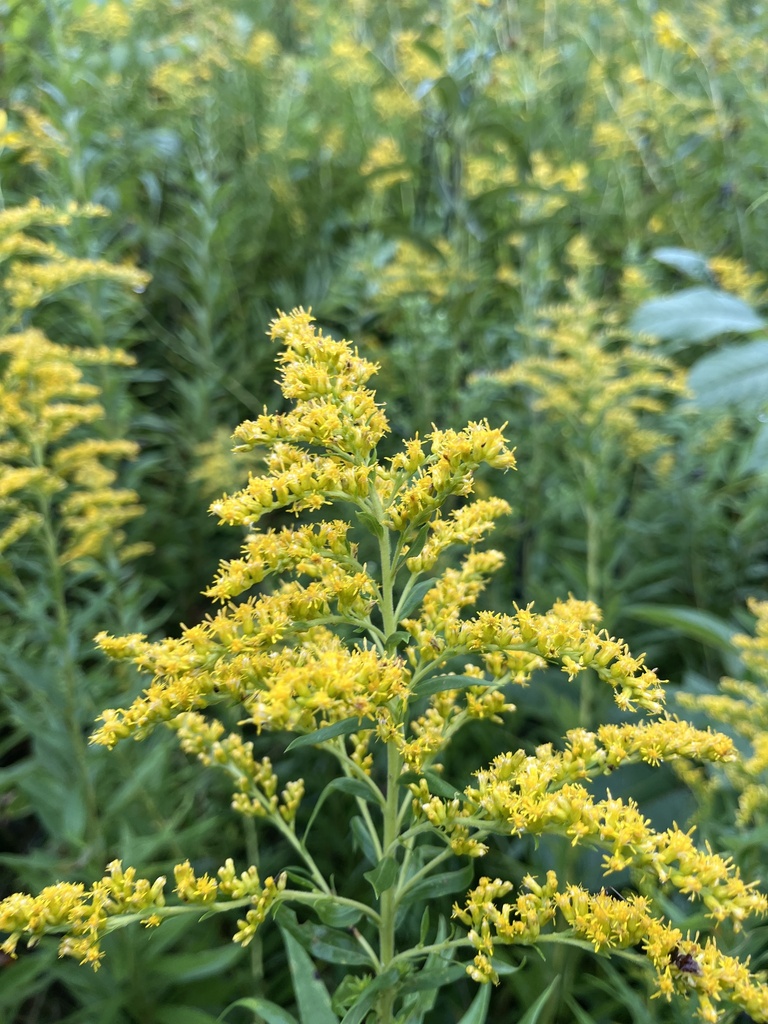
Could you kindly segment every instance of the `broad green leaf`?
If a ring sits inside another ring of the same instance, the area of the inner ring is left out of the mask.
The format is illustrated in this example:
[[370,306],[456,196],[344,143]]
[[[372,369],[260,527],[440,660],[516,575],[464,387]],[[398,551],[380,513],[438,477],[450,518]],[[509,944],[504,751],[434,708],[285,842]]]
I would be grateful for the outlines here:
[[768,404],[768,339],[762,338],[742,344],[726,346],[698,360],[691,368],[688,375],[688,382],[696,405],[707,408],[734,405],[743,410],[759,410]]
[[458,1024],[484,1024],[487,1016],[488,1008],[490,1003],[491,987],[488,983],[480,986],[474,1000],[466,1012],[460,1019]]
[[541,993],[536,1000],[527,1011],[519,1020],[516,1024],[536,1024],[540,1015],[559,981],[559,977],[555,977],[545,991]]
[[306,746],[316,745],[339,736],[346,735],[359,731],[375,728],[375,724],[371,719],[365,718],[361,719],[353,718],[337,722],[296,738],[286,747],[286,751]]
[[630,326],[634,332],[652,334],[662,339],[686,343],[694,343],[708,340],[726,333],[751,333],[764,327],[765,323],[748,304],[728,293],[708,287],[693,287],[665,297],[650,300],[642,304],[631,319]]
[[369,871],[364,873],[364,876],[374,889],[377,898],[385,891],[392,887],[397,877],[399,868],[396,860],[391,856],[387,855],[381,859],[375,867]]
[[344,964],[350,966],[371,966],[370,958],[350,933],[308,921],[300,923],[294,913],[283,906],[276,916],[278,925],[314,957],[328,962]]
[[305,950],[287,930],[280,928],[288,957],[294,992],[299,1012],[300,1024],[339,1024],[338,1018],[332,1010],[330,997],[325,986],[316,974],[315,967],[311,959]]
[[314,957],[328,962],[352,966],[373,966],[370,957],[355,940],[351,933],[320,925],[310,925],[310,935],[311,939],[308,951]]
[[474,876],[474,869],[471,862],[460,869],[453,871],[439,873],[424,879],[406,891],[403,900],[404,904],[408,905],[419,900],[437,898],[444,894],[466,890],[471,883]]
[[219,1022],[223,1022],[227,1014],[235,1008],[241,1008],[252,1011],[255,1017],[259,1017],[259,1024],[263,1021],[267,1024],[297,1024],[295,1017],[277,1005],[267,1000],[256,997],[250,997],[241,999],[233,1003],[225,1009],[218,1019]]
[[460,689],[465,687],[483,685],[483,680],[473,677],[458,674],[456,675],[443,675],[430,677],[422,680],[414,687],[413,694],[418,697],[430,696],[439,692],[454,689]]
[[659,262],[676,270],[692,279],[700,281],[708,281],[712,279],[712,275],[705,257],[700,254],[688,249],[675,247],[661,247],[652,251],[651,256]]
[[314,903],[313,909],[322,922],[329,927],[344,928],[352,927],[360,919],[362,911],[350,906],[340,905],[334,901],[332,897]]

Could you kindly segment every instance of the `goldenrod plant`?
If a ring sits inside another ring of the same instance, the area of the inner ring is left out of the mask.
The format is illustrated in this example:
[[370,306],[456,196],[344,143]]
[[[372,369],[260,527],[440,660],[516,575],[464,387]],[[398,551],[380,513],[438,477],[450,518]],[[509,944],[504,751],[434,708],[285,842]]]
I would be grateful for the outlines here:
[[501,385],[523,387],[532,391],[531,413],[559,436],[557,467],[549,467],[548,488],[571,493],[571,501],[556,503],[553,511],[565,517],[577,514],[584,543],[584,584],[587,595],[598,603],[610,598],[616,563],[623,553],[620,539],[622,506],[628,505],[632,475],[642,460],[653,463],[670,450],[674,439],[659,428],[663,414],[677,398],[686,394],[685,372],[673,360],[658,351],[656,339],[628,336],[617,305],[610,306],[592,297],[589,280],[595,257],[583,238],[574,240],[567,255],[575,271],[565,284],[567,301],[538,310],[526,354],[508,367],[493,374],[491,379]]
[[677,698],[681,706],[692,712],[704,713],[708,719],[732,733],[743,748],[743,756],[712,771],[682,761],[679,767],[681,773],[697,793],[699,800],[699,814],[714,825],[720,821],[719,804],[730,799],[736,801],[735,826],[749,836],[750,831],[762,828],[768,821],[768,693],[764,685],[768,679],[768,602],[751,600],[748,607],[756,618],[754,635],[735,634],[733,643],[750,678],[736,679],[729,676],[723,677],[716,692],[682,692]]
[[[134,685],[128,674],[108,675],[94,659],[91,636],[107,619],[114,629],[138,628],[147,621],[146,606],[153,592],[137,568],[137,559],[153,550],[150,543],[129,536],[143,509],[135,486],[139,444],[114,436],[135,360],[123,347],[93,344],[87,329],[79,345],[48,337],[40,324],[51,325],[50,308],[61,295],[75,296],[84,304],[91,284],[131,292],[145,289],[149,275],[136,267],[70,256],[71,228],[76,219],[105,218],[106,210],[91,204],[56,207],[33,199],[0,211],[0,495],[0,731],[2,735],[0,845],[0,885],[6,893],[22,885],[37,885],[52,874],[62,877],[98,871],[117,840],[141,851],[142,865],[149,865],[156,850],[180,851],[171,830],[183,830],[184,811],[163,806],[162,793],[146,784],[146,771],[167,772],[172,749],[153,747],[142,766],[122,757],[107,766],[87,742],[91,722],[103,705]],[[39,1006],[61,1021],[82,1000],[66,993],[66,971],[52,957],[34,958],[23,971],[4,976],[0,994],[0,1016],[11,1021]],[[121,307],[117,299],[110,309],[91,309],[92,323],[102,322],[106,338],[116,333]],[[65,340],[77,332],[60,305],[57,319]],[[104,1009],[103,996],[91,991],[89,1013]],[[155,837],[144,842],[150,821]]]
[[[172,729],[184,751],[230,778],[233,810],[278,834],[291,857],[274,873],[228,859],[214,872],[194,868],[195,852],[175,867],[172,896],[165,878],[145,879],[115,859],[97,883],[52,883],[36,895],[18,892],[0,903],[6,955],[57,934],[60,954],[98,968],[105,935],[136,921],[154,930],[170,917],[241,913],[231,936],[243,946],[251,943],[271,916],[282,930],[301,1022],[422,1021],[433,1004],[425,995],[467,974],[483,986],[464,1020],[485,1020],[490,983],[523,965],[528,948],[559,942],[648,964],[658,997],[691,999],[701,1020],[715,1022],[736,1009],[768,1021],[768,986],[727,950],[728,935],[768,912],[768,901],[735,867],[676,826],[657,832],[635,802],[594,791],[601,778],[627,765],[685,759],[728,764],[736,757],[730,739],[664,713],[664,684],[645,662],[600,628],[597,605],[570,597],[543,613],[524,606],[497,612],[474,607],[504,555],[480,546],[508,505],[473,493],[478,469],[513,470],[516,458],[502,431],[482,421],[406,440],[396,455],[380,461],[376,448],[391,428],[367,383],[377,368],[348,343],[323,334],[304,310],[298,309],[271,322],[287,411],[244,421],[235,432],[236,449],[266,448],[265,471],[210,506],[221,523],[246,531],[239,557],[222,562],[207,593],[220,607],[200,623],[156,643],[139,634],[97,637],[101,650],[152,675],[144,692],[131,705],[105,711],[91,740],[110,749],[126,738],[144,739],[160,724]],[[535,685],[538,670],[561,668],[563,688],[589,670],[613,696],[621,720],[592,729],[572,728],[561,741],[528,751],[514,730],[513,687]],[[525,835],[599,850],[606,878],[629,871],[637,888],[623,897],[608,888],[593,892],[542,867],[515,881],[473,872],[494,845],[514,874],[513,841]],[[502,722],[510,745],[468,783],[445,778],[444,763],[451,742],[468,722]],[[346,836],[329,809],[343,795],[355,806],[348,826],[367,868],[356,886],[335,875],[327,841],[314,848],[320,828]],[[336,765],[335,777],[320,794],[309,779],[285,777],[281,760],[255,756],[255,742],[272,733],[274,751],[310,748]],[[658,895],[666,891],[699,903],[716,935],[685,934],[668,920]],[[308,956],[357,967],[330,994]],[[243,1005],[267,1020],[294,1021],[291,1010],[244,992]],[[433,916],[423,905],[450,891],[458,894],[450,920]],[[296,525],[268,526],[283,511],[302,517]]]

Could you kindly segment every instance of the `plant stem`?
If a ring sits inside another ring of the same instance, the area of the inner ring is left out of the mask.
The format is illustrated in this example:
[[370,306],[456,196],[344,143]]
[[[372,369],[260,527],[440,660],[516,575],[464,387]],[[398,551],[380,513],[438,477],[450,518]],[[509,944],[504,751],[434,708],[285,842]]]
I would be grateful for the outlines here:
[[[84,845],[89,848],[89,854],[97,861],[103,860],[103,844],[95,788],[89,772],[87,748],[79,712],[83,683],[73,651],[74,637],[68,609],[64,575],[59,559],[60,550],[53,524],[53,510],[49,495],[40,498],[42,518],[41,536],[48,567],[48,577],[55,620],[54,643],[59,666],[58,677],[62,683],[63,710],[85,810],[85,826]],[[36,446],[35,459],[36,465],[45,466],[43,452]]]
[[[393,854],[398,832],[398,780],[402,767],[402,759],[394,744],[390,742],[387,746],[387,782],[383,829],[383,848],[385,856]],[[395,918],[397,906],[395,886],[391,886],[381,894],[379,938],[379,956],[383,973],[387,969],[395,957]],[[377,1009],[377,1024],[390,1024],[393,1019],[394,989],[388,988],[379,998]]]

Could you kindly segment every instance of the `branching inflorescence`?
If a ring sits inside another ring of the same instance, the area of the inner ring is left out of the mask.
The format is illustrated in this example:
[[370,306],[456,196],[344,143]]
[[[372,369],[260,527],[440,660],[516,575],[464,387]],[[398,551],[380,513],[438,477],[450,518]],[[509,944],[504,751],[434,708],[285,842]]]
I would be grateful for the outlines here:
[[[17,894],[0,903],[0,927],[10,935],[3,948],[12,955],[22,935],[32,943],[51,931],[63,933],[60,952],[98,966],[102,935],[134,919],[154,926],[169,914],[247,908],[234,940],[247,944],[269,913],[290,900],[311,908],[332,899],[365,919],[356,930],[374,977],[396,968],[402,981],[438,948],[444,955],[474,949],[467,971],[478,981],[497,981],[496,947],[559,940],[586,943],[602,954],[632,948],[643,951],[655,972],[658,994],[695,996],[702,1019],[715,1021],[721,1006],[739,1006],[757,1020],[768,1020],[768,990],[745,965],[679,931],[660,913],[652,892],[667,887],[703,904],[711,919],[740,928],[747,916],[768,911],[768,903],[727,860],[695,845],[691,834],[676,827],[657,833],[634,802],[591,794],[590,782],[627,764],[681,759],[727,763],[736,757],[729,738],[664,714],[663,684],[643,660],[598,627],[599,611],[593,603],[568,598],[542,614],[530,608],[469,613],[504,555],[477,548],[509,506],[501,499],[472,497],[478,469],[514,469],[516,460],[501,431],[483,421],[407,440],[393,458],[378,460],[376,447],[389,430],[385,414],[366,385],[376,368],[347,343],[323,335],[301,308],[272,321],[271,337],[280,343],[280,383],[290,411],[245,422],[234,432],[238,450],[266,449],[265,472],[210,507],[221,522],[248,530],[239,557],[222,563],[207,593],[220,609],[176,638],[152,642],[142,635],[97,637],[101,650],[153,676],[148,688],[130,707],[105,711],[92,741],[110,747],[128,737],[140,739],[162,722],[174,729],[184,751],[231,776],[235,811],[268,822],[293,847],[313,888],[289,889],[285,873],[261,881],[254,865],[238,877],[230,861],[214,877],[196,876],[189,864],[176,866],[176,904],[165,903],[163,879],[142,882],[116,864],[92,889],[62,882],[34,897]],[[484,878],[454,907],[454,919],[469,930],[398,950],[395,922],[430,872],[451,855],[483,857],[488,837],[551,834],[603,852],[606,875],[630,868],[648,894],[623,900],[587,891],[549,872],[544,883],[529,875],[511,903],[500,902],[515,889],[511,882]],[[620,712],[646,712],[644,721],[568,731],[560,751],[550,744],[500,755],[461,792],[449,797],[439,775],[442,755],[455,732],[470,720],[500,718],[515,710],[508,692],[548,666],[560,667],[568,681],[588,671],[611,690]],[[377,860],[369,903],[337,893],[312,856],[297,820],[305,783],[298,778],[281,785],[270,760],[253,753],[258,733],[285,729],[336,758],[341,773],[362,788],[362,820]],[[381,1023],[393,1021],[399,983],[390,983],[369,1003]],[[260,520],[277,510],[309,514],[301,525],[260,531]],[[242,709],[241,731],[228,733],[216,710],[224,702]],[[315,513],[334,504],[356,517],[320,520]],[[444,842],[444,853],[424,855],[423,837]],[[446,551],[461,546],[469,550],[450,567],[443,564]],[[375,559],[361,556],[366,531],[379,550]],[[268,591],[254,589],[273,576]]]

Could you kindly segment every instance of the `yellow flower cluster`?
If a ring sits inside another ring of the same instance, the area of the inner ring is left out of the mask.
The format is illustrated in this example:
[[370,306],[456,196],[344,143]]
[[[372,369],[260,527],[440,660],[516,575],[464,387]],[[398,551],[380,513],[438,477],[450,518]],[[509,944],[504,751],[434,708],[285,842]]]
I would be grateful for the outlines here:
[[475,273],[455,247],[447,239],[438,239],[432,247],[428,248],[407,240],[398,242],[391,260],[383,267],[362,263],[358,264],[358,270],[375,280],[378,294],[381,298],[393,301],[408,296],[422,296],[426,293],[435,303],[470,288],[475,280]]
[[[631,869],[650,887],[668,885],[703,904],[710,917],[738,929],[747,916],[768,911],[768,900],[743,881],[731,862],[695,845],[690,834],[675,827],[655,833],[634,802],[591,795],[589,781],[627,764],[697,759],[731,764],[734,745],[724,736],[669,717],[569,731],[560,751],[551,744],[499,755],[464,792],[446,800],[430,789],[447,743],[472,718],[495,720],[514,709],[503,689],[508,682],[528,682],[536,668],[558,664],[570,679],[588,669],[612,689],[619,708],[661,714],[664,694],[659,678],[622,643],[600,630],[596,604],[569,597],[541,615],[529,607],[464,617],[504,558],[498,551],[476,549],[509,505],[495,498],[471,499],[478,467],[513,468],[516,463],[501,431],[482,422],[407,440],[395,455],[380,463],[375,450],[389,425],[367,384],[376,368],[352,347],[314,330],[309,313],[297,310],[274,320],[271,335],[282,342],[279,376],[288,411],[247,422],[235,432],[239,449],[266,451],[264,476],[252,476],[245,490],[212,504],[222,521],[251,527],[238,558],[223,562],[207,594],[222,604],[215,614],[176,637],[150,643],[143,635],[96,638],[106,654],[132,662],[153,680],[131,707],[105,711],[93,741],[111,747],[125,737],[141,738],[160,722],[175,728],[183,750],[232,777],[235,811],[271,822],[303,857],[325,899],[329,888],[294,826],[305,788],[302,779],[281,786],[270,759],[256,760],[252,743],[199,712],[224,700],[244,708],[243,727],[302,733],[337,757],[347,777],[370,788],[385,816],[384,839],[373,839],[393,859],[411,806],[412,835],[432,827],[455,855],[482,857],[488,835],[556,834],[603,851],[606,873]],[[493,979],[493,942],[536,942],[559,912],[573,934],[603,952],[641,943],[658,973],[660,993],[679,991],[678,975],[694,974],[700,1008],[727,999],[759,1011],[765,995],[743,965],[724,957],[714,945],[698,946],[674,932],[641,896],[618,902],[568,886],[560,892],[554,876],[541,888],[531,879],[515,905],[495,907],[512,885],[484,879],[455,914],[467,925],[477,954],[470,973],[478,980]],[[176,868],[176,893],[185,904],[219,910],[241,899],[250,906],[234,939],[247,944],[284,890],[285,879],[259,881],[254,868],[237,880],[231,867],[200,877],[185,863]],[[313,509],[338,500],[354,506],[358,522],[378,544],[378,561],[363,563],[351,524],[337,519],[260,532],[253,525],[271,508]],[[70,934],[65,950],[97,962],[107,921],[98,913],[89,932],[78,924],[90,896],[79,889],[52,921]],[[13,940],[40,930],[34,898],[17,896],[0,905]],[[387,791],[378,790],[373,745],[388,747]],[[153,923],[177,908],[164,908],[159,896],[139,906],[138,916]],[[456,566],[427,579],[449,547],[470,548]],[[401,803],[396,782],[404,770],[420,774]],[[367,638],[353,645],[341,637],[352,626]],[[453,673],[456,658],[467,659],[461,676]],[[251,592],[269,579],[269,590]]]
[[49,121],[35,109],[23,104],[15,104],[12,111],[19,115],[24,124],[15,130],[8,130],[8,116],[6,111],[0,109],[0,151],[4,148],[20,152],[20,163],[34,165],[44,169],[50,166],[53,156],[68,157],[70,150],[64,139]]
[[519,184],[519,177],[516,165],[507,148],[497,143],[490,154],[468,153],[462,169],[463,177],[462,185],[468,195],[474,197],[503,188],[513,188]]
[[557,754],[549,744],[539,748],[532,757],[521,752],[499,755],[489,769],[478,772],[476,786],[466,788],[463,799],[446,801],[434,796],[426,800],[423,788],[413,790],[417,811],[449,837],[455,828],[462,837],[469,827],[482,836],[490,832],[512,835],[555,833],[606,851],[603,863],[607,874],[631,868],[663,885],[669,883],[691,899],[700,898],[715,921],[729,920],[738,931],[746,915],[768,913],[768,899],[743,881],[731,861],[695,846],[690,834],[673,827],[660,834],[653,831],[634,803],[610,797],[596,801],[580,781],[640,760],[653,764],[670,759],[693,756],[711,761],[733,760],[734,751],[727,737],[708,731],[702,733],[683,721],[664,719],[646,725],[603,726],[596,734],[577,729],[567,734],[567,750]]
[[235,779],[236,789],[232,805],[237,812],[254,817],[269,817],[278,813],[286,823],[294,822],[304,791],[304,784],[302,779],[290,781],[279,798],[277,794],[278,780],[268,756],[257,763],[253,756],[253,743],[244,741],[236,732],[224,737],[224,726],[218,721],[208,721],[200,714],[191,712],[177,716],[172,726],[178,734],[182,750],[197,757],[206,766],[217,766],[228,772]]
[[370,178],[369,187],[376,193],[384,192],[393,186],[411,178],[411,171],[397,141],[390,136],[382,136],[369,149],[360,169],[362,175]]
[[570,195],[584,192],[588,182],[588,167],[583,163],[578,161],[566,167],[556,167],[543,152],[537,151],[532,154],[530,173],[525,187],[520,193],[522,202],[521,211],[523,218],[530,219],[550,216],[567,205]]
[[[427,437],[430,443],[430,453],[409,477],[407,488],[399,486],[400,467],[395,456],[392,472],[378,475],[384,483],[382,490],[388,501],[387,521],[395,531],[423,526],[452,495],[465,496],[472,493],[474,473],[482,465],[504,470],[515,468],[515,456],[507,447],[502,429],[490,428],[487,421],[471,422],[461,431],[434,429]],[[479,511],[483,518],[499,506],[486,506]],[[409,456],[414,449],[411,441]]]
[[[443,518],[438,510],[428,524],[427,538],[420,553],[407,558],[406,565],[411,572],[418,573],[433,569],[439,558],[448,548],[457,545],[472,547],[481,542],[494,527],[496,519],[511,512],[511,507],[504,499],[493,498],[479,499],[453,510],[447,518]],[[393,458],[393,470],[396,462]]]
[[12,307],[20,311],[32,309],[37,306],[45,299],[69,287],[86,282],[100,280],[110,280],[130,288],[139,293],[144,291],[150,279],[148,274],[131,265],[116,265],[104,260],[68,257],[62,263],[55,259],[45,263],[35,264],[13,264],[3,284]]
[[82,568],[85,559],[101,554],[108,546],[126,560],[142,554],[147,548],[124,547],[123,525],[142,512],[135,491],[115,487],[116,472],[105,464],[105,460],[133,459],[138,449],[132,442],[81,437],[80,430],[102,418],[105,412],[97,400],[100,388],[84,381],[82,367],[90,365],[132,365],[132,359],[122,350],[70,348],[50,342],[41,332],[31,329],[0,338],[0,352],[6,359],[0,382],[0,553],[42,523],[49,507],[56,506],[62,532],[58,556],[61,564]]
[[[0,330],[7,331],[21,320],[26,311],[33,309],[43,300],[69,287],[88,281],[111,280],[142,293],[149,281],[149,275],[130,265],[115,265],[103,260],[80,259],[69,256],[53,243],[42,241],[26,233],[29,228],[61,227],[69,225],[73,219],[107,216],[109,212],[103,207],[92,204],[69,204],[61,209],[42,204],[35,198],[24,205],[0,211],[0,265],[14,257],[1,285],[11,311],[0,316]],[[31,262],[27,257],[32,257],[40,262]]]
[[351,524],[336,520],[297,528],[250,535],[243,546],[243,558],[221,563],[215,582],[205,591],[206,595],[223,602],[236,596],[273,574],[293,573],[322,581],[333,591],[341,614],[365,615],[378,595],[377,585],[357,559],[357,546],[346,539]]
[[734,293],[746,301],[761,306],[766,300],[768,281],[763,273],[751,271],[743,260],[722,256],[716,256],[708,259],[708,265],[718,283],[724,290]]
[[[382,658],[373,648],[346,648],[336,635],[321,627],[302,628],[301,621],[315,617],[319,610],[308,605],[295,617],[288,613],[281,625],[259,621],[259,611],[265,606],[271,610],[275,598],[264,598],[236,606],[196,627],[185,630],[182,637],[149,644],[143,636],[112,638],[100,633],[95,642],[112,657],[130,660],[143,669],[152,671],[156,679],[128,709],[109,709],[101,715],[101,725],[92,738],[94,742],[111,747],[125,737],[143,738],[156,724],[168,721],[180,712],[204,708],[219,694],[244,705],[252,723],[259,729],[310,732],[325,724],[352,718],[376,718],[391,700],[407,696],[409,677],[399,659]],[[281,639],[302,634],[301,646],[279,646]]]
[[218,880],[207,875],[197,876],[188,861],[174,868],[177,894],[182,905],[166,905],[165,889],[166,879],[163,875],[152,882],[136,877],[135,868],[124,868],[119,860],[107,865],[107,874],[88,889],[81,883],[58,883],[42,890],[36,897],[17,892],[0,901],[0,931],[9,935],[0,948],[8,956],[15,957],[19,941],[24,938],[30,947],[46,935],[65,932],[59,943],[59,955],[73,957],[97,970],[103,955],[100,942],[108,932],[130,920],[140,921],[149,926],[158,926],[164,918],[184,911],[183,904],[201,905],[224,911],[232,907],[250,906],[245,921],[238,922],[239,930],[233,939],[246,945],[286,885],[286,876],[265,879],[262,884],[254,866],[237,876],[232,860],[228,859],[217,875]]
[[625,644],[588,625],[598,611],[592,603],[571,600],[557,603],[544,616],[533,612],[531,608],[517,609],[514,616],[484,611],[468,621],[444,616],[434,619],[405,620],[403,626],[417,641],[418,657],[424,661],[434,660],[435,655],[479,654],[491,675],[498,679],[508,677],[519,683],[525,683],[534,671],[550,662],[560,664],[570,680],[589,667],[613,689],[615,702],[624,711],[640,707],[653,714],[662,710],[664,693],[656,673],[645,665],[643,657],[633,658]]
[[73,19],[68,26],[69,32],[73,34],[82,33],[112,41],[123,38],[129,33],[133,23],[133,17],[129,6],[121,0],[109,0],[104,4],[92,2],[87,4],[77,18]]
[[722,953],[711,939],[703,946],[655,915],[650,900],[642,895],[630,894],[625,898],[617,893],[601,892],[593,895],[577,885],[567,885],[561,889],[555,872],[549,871],[543,884],[527,875],[514,903],[496,904],[514,889],[511,883],[485,877],[469,893],[464,906],[454,906],[454,915],[470,929],[469,937],[477,952],[473,965],[467,971],[478,982],[499,981],[491,962],[495,943],[533,945],[560,912],[567,927],[565,935],[588,941],[598,953],[640,946],[655,970],[657,995],[669,999],[675,993],[696,999],[699,1019],[714,1024],[720,1017],[719,1003],[728,1002],[757,1020],[768,1020],[768,989],[759,978],[750,973],[747,965]]
[[637,342],[616,344],[621,335],[601,302],[588,298],[580,284],[572,280],[570,284],[571,302],[540,310],[541,323],[533,332],[539,351],[517,362],[507,369],[493,375],[494,379],[505,385],[524,385],[537,393],[535,408],[545,411],[550,422],[562,424],[569,436],[588,437],[600,432],[602,450],[615,452],[620,457],[639,457],[657,450],[670,440],[650,423],[651,418],[663,410],[670,399],[686,393],[684,372],[672,362]]
[[656,11],[652,17],[653,33],[660,47],[673,53],[696,56],[695,50],[686,39],[676,19],[667,11]]

